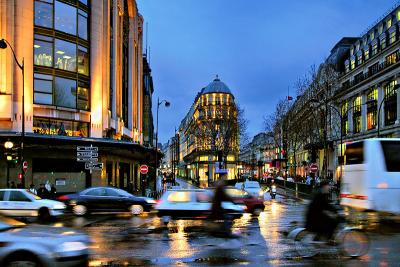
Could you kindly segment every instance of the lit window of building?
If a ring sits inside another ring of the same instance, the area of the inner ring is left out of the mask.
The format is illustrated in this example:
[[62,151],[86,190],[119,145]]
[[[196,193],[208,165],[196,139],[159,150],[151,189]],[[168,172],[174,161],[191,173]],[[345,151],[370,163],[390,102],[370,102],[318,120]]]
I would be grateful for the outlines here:
[[378,53],[378,42],[376,39],[372,44],[371,55],[374,56]]
[[395,28],[391,28],[389,32],[389,44],[393,44],[396,40],[396,30]]
[[343,103],[341,107],[342,125],[341,130],[342,128],[342,135],[344,135],[344,136],[348,134],[348,127],[349,129],[348,120],[348,103],[347,101]]
[[367,61],[369,58],[370,51],[369,50],[369,46],[368,45],[364,47],[364,59]]
[[349,60],[346,60],[345,63],[345,71],[347,74],[350,70],[350,64]]
[[369,35],[370,41],[373,41],[375,38],[375,32],[376,31],[372,30]]
[[380,38],[380,50],[384,50],[387,46],[387,39],[385,34],[383,34]]
[[353,55],[350,59],[350,68],[351,70],[355,69],[356,65],[356,60],[354,56]]
[[392,53],[386,57],[386,63],[387,65],[391,65],[397,62],[397,52],[393,52],[395,53]]
[[384,86],[384,98],[385,104],[384,102],[384,107],[385,125],[393,125],[395,122],[397,118],[397,93],[395,89],[396,84],[398,83],[396,81],[392,81],[390,82]]
[[357,54],[357,64],[358,66],[362,64],[363,62],[363,52],[360,50]]
[[375,85],[368,93],[367,96],[367,103],[368,101],[367,108],[367,130],[370,130],[375,128],[377,124],[377,107],[378,91]]
[[389,29],[392,25],[392,18],[389,18],[387,21],[386,26],[387,24],[387,29]]
[[357,96],[353,101],[353,132],[356,133],[360,133],[361,131],[361,123],[362,125],[361,116],[361,96]]

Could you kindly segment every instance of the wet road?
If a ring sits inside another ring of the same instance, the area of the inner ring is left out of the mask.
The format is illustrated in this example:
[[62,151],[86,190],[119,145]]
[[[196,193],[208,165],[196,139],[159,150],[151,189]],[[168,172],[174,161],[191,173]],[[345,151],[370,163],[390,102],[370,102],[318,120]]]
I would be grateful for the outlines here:
[[360,259],[351,260],[340,258],[335,251],[327,253],[314,259],[308,260],[298,258],[291,242],[284,233],[294,226],[294,222],[301,224],[306,204],[303,202],[282,196],[278,196],[276,200],[266,199],[266,207],[259,217],[252,217],[249,213],[234,222],[234,232],[239,233],[240,237],[236,239],[225,239],[212,237],[206,233],[203,221],[180,220],[170,222],[166,228],[155,215],[150,213],[137,217],[132,217],[124,214],[107,216],[97,215],[87,218],[73,218],[64,221],[64,224],[80,228],[92,237],[94,244],[91,266],[223,266],[322,266],[339,266],[359,266],[399,266],[400,254],[400,234],[390,230],[370,232],[371,244],[370,253]]

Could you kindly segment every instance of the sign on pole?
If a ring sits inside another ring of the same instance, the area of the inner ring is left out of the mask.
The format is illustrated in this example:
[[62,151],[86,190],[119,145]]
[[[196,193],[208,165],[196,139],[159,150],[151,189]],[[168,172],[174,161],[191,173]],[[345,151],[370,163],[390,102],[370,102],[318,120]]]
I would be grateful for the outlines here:
[[28,168],[28,163],[29,162],[25,161],[23,163],[23,170],[26,174],[26,172]]
[[146,165],[141,165],[140,168],[140,173],[143,174],[147,174],[148,172],[148,166]]
[[314,163],[315,164],[311,164],[310,167],[310,172],[315,173],[318,171],[318,165]]
[[80,162],[85,162],[85,169],[90,170],[90,174],[94,170],[99,170],[103,169],[103,163],[98,163],[98,147],[93,147],[92,145],[90,146],[77,146],[77,161]]

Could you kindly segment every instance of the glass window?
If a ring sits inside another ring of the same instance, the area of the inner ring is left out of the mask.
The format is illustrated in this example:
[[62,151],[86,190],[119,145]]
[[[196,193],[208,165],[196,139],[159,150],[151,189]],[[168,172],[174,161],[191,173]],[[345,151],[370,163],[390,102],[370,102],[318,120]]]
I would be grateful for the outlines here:
[[378,44],[376,41],[372,46],[372,56],[376,55],[378,52]]
[[76,71],[76,44],[71,43],[69,42],[56,39],[55,42],[55,68],[71,71]]
[[55,84],[54,97],[55,105],[63,107],[72,108],[76,108],[76,89],[77,85],[75,80],[72,80],[59,77],[55,77]]
[[391,81],[391,82],[387,84],[384,88],[385,100],[384,107],[385,125],[393,125],[395,122],[397,118],[397,96],[396,92],[395,87],[397,83],[396,81]]
[[87,0],[79,0],[80,3],[87,5]]
[[4,199],[5,191],[0,191],[0,201],[4,201]]
[[392,20],[390,17],[387,21],[387,29],[391,27],[392,25]]
[[355,57],[354,56],[351,58],[350,65],[351,70],[353,70],[356,66]]
[[12,191],[10,192],[9,201],[17,201],[30,202],[31,200],[26,196],[25,195],[23,192],[19,191]]
[[113,189],[108,189],[110,188],[106,189],[106,192],[107,196],[117,197],[121,194],[117,193],[119,192]]
[[37,104],[43,104],[50,105],[54,102],[52,100],[53,84],[53,80],[52,76],[48,75],[43,75],[34,73],[34,103]]
[[87,13],[79,9],[78,14],[78,36],[83,39],[87,40],[88,38],[88,36]]
[[349,144],[346,145],[345,158],[346,156],[346,165],[362,164],[364,161],[364,154],[363,156],[364,148],[364,143],[362,140],[361,142],[357,142]]
[[397,52],[395,52],[391,54],[386,57],[386,63],[387,65],[391,65],[397,62]]
[[367,45],[364,49],[364,56],[365,60],[368,60],[369,58],[369,48]]
[[382,34],[383,30],[383,23],[381,23],[378,28],[379,35],[380,34]]
[[95,196],[106,196],[106,192],[105,188],[98,188],[90,190],[85,193],[84,194],[84,195]]
[[35,17],[34,22],[36,26],[51,28],[53,27],[53,5],[49,3],[47,3],[40,1],[35,1],[34,6]]
[[394,30],[390,32],[389,35],[389,44],[393,44],[396,40],[396,31]]
[[86,48],[81,46],[78,46],[78,73],[89,76],[89,55]]
[[83,110],[89,110],[89,89],[84,87],[79,86],[78,89],[78,97],[77,108]]
[[380,39],[380,48],[381,50],[385,49],[387,45],[386,42],[386,37],[384,37]]
[[52,62],[53,56],[53,44],[52,42],[39,40],[37,38],[41,36],[35,35],[34,46],[34,64],[37,65],[51,67],[53,66],[53,60]]
[[375,32],[373,31],[371,31],[370,34],[370,39],[371,41],[374,40],[375,36]]
[[359,51],[357,55],[357,62],[358,60],[357,65],[361,65],[363,62],[363,55],[362,51]]
[[76,31],[77,27],[76,23],[77,19],[77,8],[61,2],[57,1],[55,3],[55,29],[72,35],[76,35]]
[[400,152],[399,154],[400,148],[400,142],[392,141],[381,141],[381,143],[385,160],[387,172],[400,172]]

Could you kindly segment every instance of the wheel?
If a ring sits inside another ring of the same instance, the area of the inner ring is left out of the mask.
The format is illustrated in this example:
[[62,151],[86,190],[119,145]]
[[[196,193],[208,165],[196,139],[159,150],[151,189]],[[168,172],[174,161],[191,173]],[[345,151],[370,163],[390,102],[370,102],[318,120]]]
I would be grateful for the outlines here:
[[38,258],[34,255],[28,252],[23,251],[19,253],[15,253],[11,255],[5,259],[2,266],[9,267],[25,266],[28,267],[42,267],[43,265]]
[[133,216],[134,215],[138,215],[142,214],[144,210],[143,206],[139,205],[132,205],[130,208],[130,210]]
[[48,208],[44,207],[43,207],[39,209],[38,213],[38,217],[39,221],[44,222],[49,222],[51,218],[51,216]]
[[253,213],[252,211],[253,216],[259,216],[260,214],[263,210],[261,208],[257,207],[255,209],[254,207]]
[[309,258],[313,257],[318,254],[318,250],[316,246],[315,247],[315,242],[314,240],[316,236],[317,235],[306,230],[303,230],[297,234],[294,240],[295,244],[295,248],[298,255],[299,256],[303,258]]
[[344,256],[353,257],[359,257],[364,255],[368,252],[369,248],[369,239],[367,235],[363,232],[358,230],[346,230],[342,235],[340,242],[341,246],[341,249]]
[[75,205],[72,209],[73,213],[78,216],[85,216],[83,215],[87,214],[87,207],[83,205],[79,204],[77,205]]

